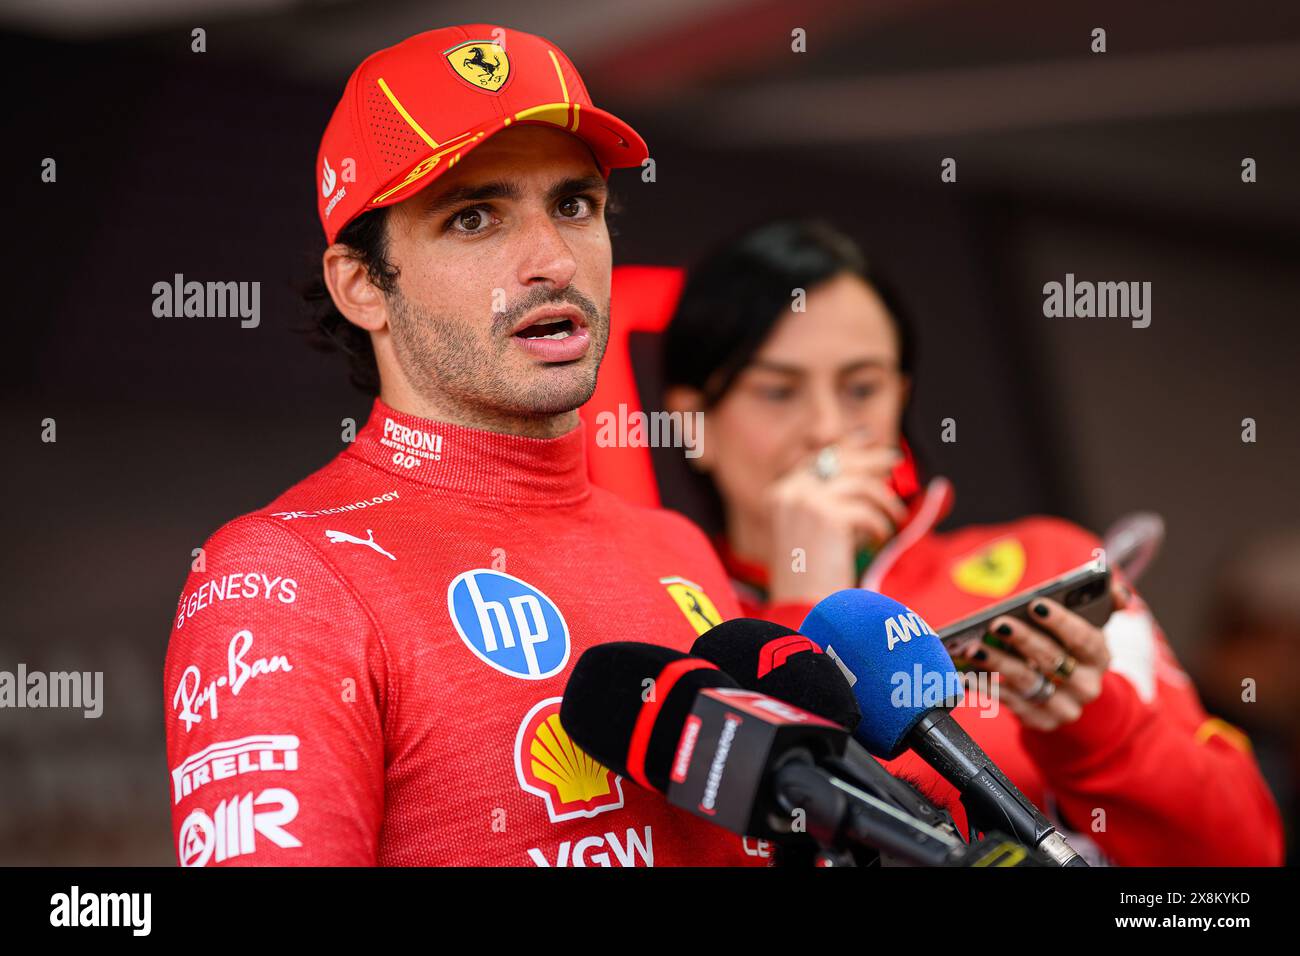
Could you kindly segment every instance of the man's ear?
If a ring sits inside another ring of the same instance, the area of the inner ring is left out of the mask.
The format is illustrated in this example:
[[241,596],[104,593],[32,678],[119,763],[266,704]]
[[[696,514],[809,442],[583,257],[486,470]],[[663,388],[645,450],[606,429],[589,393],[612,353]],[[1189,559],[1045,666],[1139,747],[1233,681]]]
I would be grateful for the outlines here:
[[387,325],[388,317],[387,301],[382,291],[372,283],[362,262],[351,254],[349,247],[336,243],[326,249],[322,261],[323,277],[332,299],[341,314],[351,322],[361,328],[373,332],[380,331]]

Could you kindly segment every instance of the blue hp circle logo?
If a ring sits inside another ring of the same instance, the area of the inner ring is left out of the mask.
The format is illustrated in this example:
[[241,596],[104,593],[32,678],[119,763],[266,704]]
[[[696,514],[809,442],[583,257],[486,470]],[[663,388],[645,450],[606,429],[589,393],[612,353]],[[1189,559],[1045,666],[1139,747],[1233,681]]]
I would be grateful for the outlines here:
[[447,595],[449,616],[464,642],[481,660],[502,673],[528,680],[548,679],[562,670],[569,659],[570,641],[567,625],[555,604],[540,590],[506,573],[485,569],[462,572],[449,584]]

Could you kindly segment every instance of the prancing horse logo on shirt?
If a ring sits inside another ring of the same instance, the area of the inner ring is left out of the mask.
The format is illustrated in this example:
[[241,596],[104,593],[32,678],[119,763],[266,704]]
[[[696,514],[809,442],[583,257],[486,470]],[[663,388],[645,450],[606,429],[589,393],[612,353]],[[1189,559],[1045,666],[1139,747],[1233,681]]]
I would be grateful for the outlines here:
[[353,543],[368,547],[392,560],[396,560],[394,555],[385,550],[374,541],[372,529],[367,529],[368,539],[362,539],[341,531],[326,530],[325,533],[331,543]]
[[1015,538],[1004,538],[989,544],[976,553],[954,563],[951,570],[952,580],[962,591],[978,596],[996,598],[1010,594],[1023,577],[1026,566],[1026,553],[1020,541]]
[[697,634],[702,634],[722,621],[722,617],[710,599],[698,585],[686,579],[675,576],[660,578],[660,583],[664,585],[678,607],[695,629]]

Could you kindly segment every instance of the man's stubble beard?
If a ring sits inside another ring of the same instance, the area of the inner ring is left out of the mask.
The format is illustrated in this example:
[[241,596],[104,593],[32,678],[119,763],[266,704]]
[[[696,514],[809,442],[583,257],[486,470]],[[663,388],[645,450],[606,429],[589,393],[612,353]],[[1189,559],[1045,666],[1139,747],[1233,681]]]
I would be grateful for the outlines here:
[[[408,300],[398,289],[389,296],[392,341],[398,363],[412,389],[433,406],[475,424],[498,423],[512,419],[544,419],[572,411],[586,402],[594,392],[599,365],[607,346],[609,330],[608,305],[602,315],[588,297],[570,289],[557,293],[541,289],[520,299],[505,313],[493,314],[486,343],[490,354],[473,334],[473,329]],[[584,312],[591,342],[587,356],[570,366],[536,368],[527,381],[504,367],[501,358],[514,347],[506,333],[523,315],[545,304],[572,304]]]

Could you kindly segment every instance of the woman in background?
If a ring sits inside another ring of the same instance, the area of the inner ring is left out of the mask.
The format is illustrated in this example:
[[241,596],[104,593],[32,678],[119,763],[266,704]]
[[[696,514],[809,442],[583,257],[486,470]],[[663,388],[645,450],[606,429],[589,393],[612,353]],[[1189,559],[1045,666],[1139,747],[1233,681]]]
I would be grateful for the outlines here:
[[[919,612],[935,629],[1094,559],[1098,538],[1064,520],[1041,516],[941,533],[934,530],[952,506],[952,488],[940,477],[923,488],[901,426],[914,374],[912,329],[889,286],[870,273],[855,243],[822,222],[771,223],[741,236],[691,271],[664,341],[665,408],[704,414],[705,442],[695,464],[717,497],[725,529],[715,542],[748,614],[798,628],[812,605],[837,589],[860,586],[889,595]],[[1103,631],[1050,599],[1034,603],[1034,626],[1007,617],[992,622],[996,646],[978,645],[965,663],[1000,674],[999,707],[958,706],[953,716],[1028,797],[1062,824],[1073,845],[1124,865],[1277,865],[1282,859],[1282,826],[1276,807],[1240,731],[1206,714],[1144,602],[1116,580],[1116,612]],[[966,826],[955,789],[909,752],[886,766],[919,784]]]

